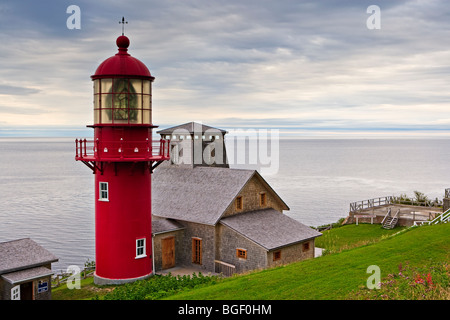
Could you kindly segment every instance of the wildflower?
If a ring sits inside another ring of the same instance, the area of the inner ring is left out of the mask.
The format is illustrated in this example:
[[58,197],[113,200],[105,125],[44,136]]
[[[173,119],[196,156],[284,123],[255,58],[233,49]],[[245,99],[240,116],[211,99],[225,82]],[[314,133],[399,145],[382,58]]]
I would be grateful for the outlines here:
[[434,286],[432,285],[434,285],[432,281],[432,277],[430,273],[428,273],[426,279],[427,284],[432,287]]
[[415,279],[415,283],[420,284],[424,284],[424,280],[421,278],[420,274],[417,274]]

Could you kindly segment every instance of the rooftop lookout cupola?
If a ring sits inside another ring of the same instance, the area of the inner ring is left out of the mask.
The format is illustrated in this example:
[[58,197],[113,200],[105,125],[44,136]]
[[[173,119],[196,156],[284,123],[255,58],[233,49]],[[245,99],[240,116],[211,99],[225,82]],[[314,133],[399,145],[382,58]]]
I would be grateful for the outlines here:
[[169,159],[169,141],[161,139],[152,142],[152,129],[157,127],[152,124],[151,85],[154,79],[146,65],[128,53],[129,41],[128,37],[122,35],[117,38],[118,53],[102,62],[91,77],[94,84],[94,124],[88,126],[94,128],[94,139],[89,141],[85,139],[76,140],[76,160],[80,161],[90,168],[95,175],[95,214],[96,270],[94,280],[96,284],[114,284],[133,281],[152,275],[151,193],[151,174],[154,168],[164,161]]
[[195,122],[191,122],[157,131],[161,136],[162,139],[170,140],[170,160],[164,166],[171,165],[179,167],[193,168],[198,167],[222,167],[229,168],[225,142],[225,137],[227,131],[199,123]]

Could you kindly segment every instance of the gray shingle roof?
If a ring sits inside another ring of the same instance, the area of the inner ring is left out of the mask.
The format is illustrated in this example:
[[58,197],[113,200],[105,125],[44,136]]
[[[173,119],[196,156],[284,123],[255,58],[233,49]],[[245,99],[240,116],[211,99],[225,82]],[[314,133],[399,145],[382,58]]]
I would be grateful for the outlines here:
[[152,234],[155,234],[153,235],[174,231],[184,229],[184,227],[177,222],[173,220],[169,219],[163,219],[153,218],[152,221]]
[[51,271],[51,270],[45,267],[41,266],[40,267],[36,267],[13,272],[5,274],[3,274],[0,276],[11,284],[14,285],[18,283],[32,280],[52,275],[55,273]]
[[207,167],[185,168],[172,166],[170,167],[160,167],[152,174],[152,212],[154,216],[211,225],[215,225],[229,205],[251,177],[255,174],[256,170],[246,170],[212,167]]
[[266,209],[239,214],[222,219],[220,223],[234,230],[240,234],[258,244],[268,250],[272,250],[320,236],[321,233],[273,209]]
[[181,130],[185,131],[186,130],[190,133],[204,133],[208,130],[215,131],[215,132],[228,133],[224,130],[220,129],[194,122],[189,122],[187,123],[172,127],[157,131],[158,134],[170,134],[174,131],[177,130]]
[[58,258],[34,241],[28,238],[27,238],[0,243],[0,274],[2,274],[20,270],[27,268],[34,267],[58,261]]

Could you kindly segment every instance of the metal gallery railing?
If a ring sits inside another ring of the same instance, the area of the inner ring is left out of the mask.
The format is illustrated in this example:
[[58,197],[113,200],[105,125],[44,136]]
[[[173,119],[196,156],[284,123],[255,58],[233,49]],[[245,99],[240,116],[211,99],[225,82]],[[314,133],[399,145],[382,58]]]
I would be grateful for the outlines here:
[[169,158],[169,149],[170,141],[164,139],[149,141],[151,140],[139,141],[128,141],[124,140],[116,141],[107,141],[80,139],[76,139],[75,143],[76,145],[76,156],[77,160],[82,160],[86,158],[94,157],[99,159],[106,158],[116,158],[121,159],[147,157],[145,158],[156,157]]

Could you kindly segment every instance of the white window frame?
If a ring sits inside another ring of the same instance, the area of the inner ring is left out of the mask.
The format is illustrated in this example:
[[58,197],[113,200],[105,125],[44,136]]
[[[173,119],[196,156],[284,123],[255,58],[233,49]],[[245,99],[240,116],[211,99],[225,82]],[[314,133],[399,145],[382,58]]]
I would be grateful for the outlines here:
[[[109,200],[109,186],[108,182],[99,182],[99,201],[104,201],[108,202]],[[102,189],[102,186],[106,186],[106,190]],[[106,197],[103,196],[103,193],[106,193]]]
[[[146,238],[139,238],[141,239],[136,239],[136,257],[134,258],[138,259],[143,258],[147,256],[146,253]],[[138,243],[141,241],[143,241],[143,244],[141,245]],[[142,253],[138,253],[140,252],[141,249],[142,251]]]
[[12,287],[11,290],[11,300],[20,300],[20,285],[19,285]]

